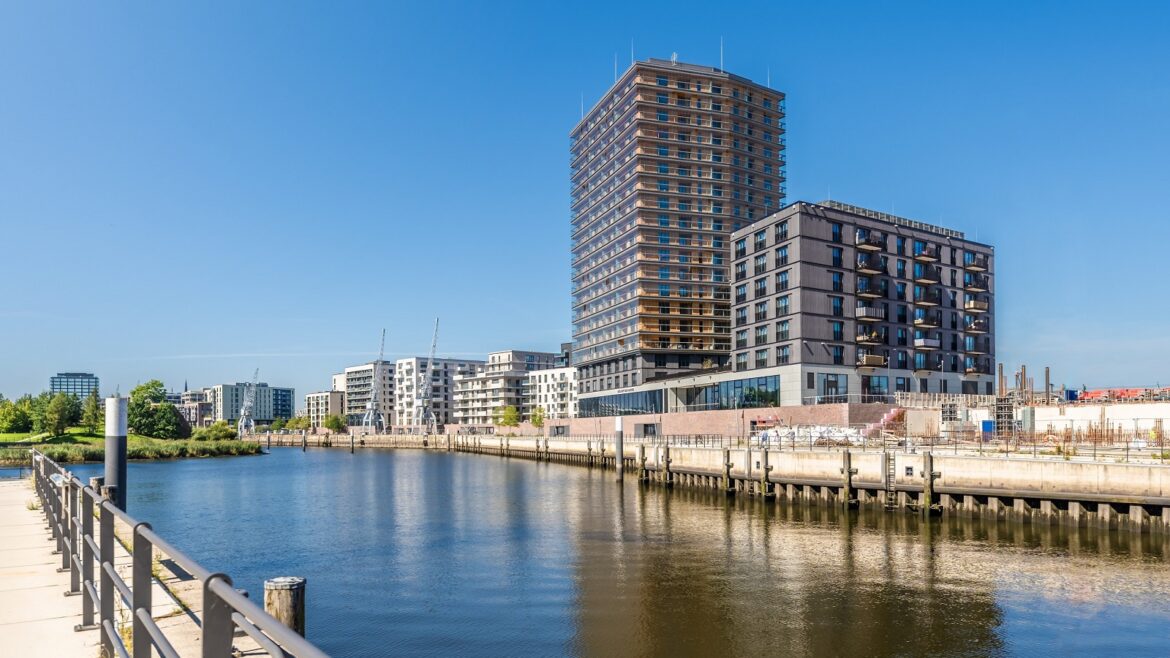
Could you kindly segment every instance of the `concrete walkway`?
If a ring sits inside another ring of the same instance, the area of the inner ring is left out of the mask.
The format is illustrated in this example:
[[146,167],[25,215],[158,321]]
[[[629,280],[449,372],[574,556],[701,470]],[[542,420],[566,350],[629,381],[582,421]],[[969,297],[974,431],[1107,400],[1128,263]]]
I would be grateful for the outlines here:
[[81,624],[81,598],[63,596],[69,588],[69,574],[56,572],[60,564],[60,555],[51,555],[57,546],[46,527],[46,520],[40,508],[28,509],[37,500],[29,479],[0,481],[0,654],[30,658],[79,656],[90,658],[100,655],[100,639],[97,630],[74,632],[74,625]]

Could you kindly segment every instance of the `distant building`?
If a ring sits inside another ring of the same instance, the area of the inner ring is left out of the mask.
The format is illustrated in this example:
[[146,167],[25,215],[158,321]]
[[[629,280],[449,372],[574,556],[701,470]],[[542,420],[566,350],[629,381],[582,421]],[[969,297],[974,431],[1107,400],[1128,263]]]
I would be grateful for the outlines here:
[[376,364],[380,375],[380,385],[377,398],[377,411],[382,414],[384,423],[390,425],[395,402],[395,363],[384,360],[345,368],[343,373],[332,375],[333,390],[343,392],[344,415],[348,425],[357,426],[361,424],[371,397]]
[[[257,384],[253,410],[253,418],[257,424],[271,423],[276,418],[288,419],[294,416],[294,388],[272,387],[263,382]],[[217,385],[204,389],[205,400],[212,405],[211,421],[226,421],[230,423],[238,420],[248,384],[243,383]]]
[[315,428],[322,427],[326,417],[332,415],[345,416],[345,394],[340,391],[322,391],[305,394],[305,415],[309,418],[311,427]]
[[554,353],[512,350],[489,353],[487,362],[454,377],[454,422],[463,425],[488,425],[498,421],[506,407],[513,406],[520,412],[522,420],[529,420],[531,410],[526,400],[529,373],[552,368],[557,357]]
[[[454,377],[460,373],[470,373],[478,366],[485,365],[484,360],[444,359],[436,358],[431,376],[432,394],[432,404],[437,424],[441,426],[454,422],[454,394],[455,386]],[[419,372],[426,368],[427,357],[412,357],[397,360],[395,364],[395,400],[393,417],[391,425],[401,428],[414,426],[416,380]]]
[[181,402],[174,405],[179,413],[192,428],[199,427],[203,427],[211,424],[213,415],[213,406],[210,402],[202,401],[196,401],[192,402]]
[[98,391],[100,396],[99,378],[92,373],[70,372],[62,372],[50,378],[50,393],[64,393],[73,395],[79,399],[84,399],[93,392]]
[[526,398],[527,418],[530,420],[536,408],[542,408],[546,419],[576,418],[577,414],[577,370],[575,366],[568,366],[535,371],[528,374],[527,394]]

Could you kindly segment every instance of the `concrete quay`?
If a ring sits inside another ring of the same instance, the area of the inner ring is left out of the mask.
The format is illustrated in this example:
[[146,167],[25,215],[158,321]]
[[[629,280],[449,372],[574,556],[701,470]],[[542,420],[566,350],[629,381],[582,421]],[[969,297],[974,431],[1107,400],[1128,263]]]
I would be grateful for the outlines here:
[[[1152,464],[944,454],[932,452],[865,451],[835,448],[791,450],[757,447],[716,447],[663,445],[627,438],[624,443],[623,462],[625,472],[651,484],[723,490],[730,495],[744,495],[849,507],[866,506],[939,515],[974,516],[1034,523],[1130,530],[1136,532],[1170,532],[1170,466]],[[614,440],[601,438],[513,437],[494,435],[382,435],[352,436],[255,435],[252,439],[269,446],[360,448],[408,448],[453,451],[534,459],[608,468],[615,468]]]

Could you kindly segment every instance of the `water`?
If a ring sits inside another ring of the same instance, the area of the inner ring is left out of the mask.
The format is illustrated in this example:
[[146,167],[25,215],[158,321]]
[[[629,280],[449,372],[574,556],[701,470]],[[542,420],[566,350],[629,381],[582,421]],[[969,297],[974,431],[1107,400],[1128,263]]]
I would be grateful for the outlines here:
[[[613,472],[485,456],[412,451],[276,449],[266,456],[130,464],[129,510],[213,571],[222,570],[259,598],[264,577],[293,574],[308,577],[308,637],[334,656],[675,655],[897,656],[1170,655],[1170,539],[965,520],[920,522],[915,516],[759,503],[682,489],[672,492],[615,482]],[[75,468],[80,475],[98,472],[95,465]]]

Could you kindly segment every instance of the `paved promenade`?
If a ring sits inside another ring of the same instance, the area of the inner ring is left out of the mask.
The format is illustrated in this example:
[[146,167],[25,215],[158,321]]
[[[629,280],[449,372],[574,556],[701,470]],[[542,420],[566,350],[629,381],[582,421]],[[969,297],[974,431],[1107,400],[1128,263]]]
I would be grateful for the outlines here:
[[0,653],[28,658],[81,656],[92,658],[100,654],[100,640],[97,630],[74,632],[74,625],[81,623],[81,602],[79,597],[63,595],[69,588],[69,574],[55,571],[60,565],[60,556],[51,554],[57,545],[51,540],[41,508],[27,509],[36,497],[29,480],[25,479],[0,481],[0,639]]

